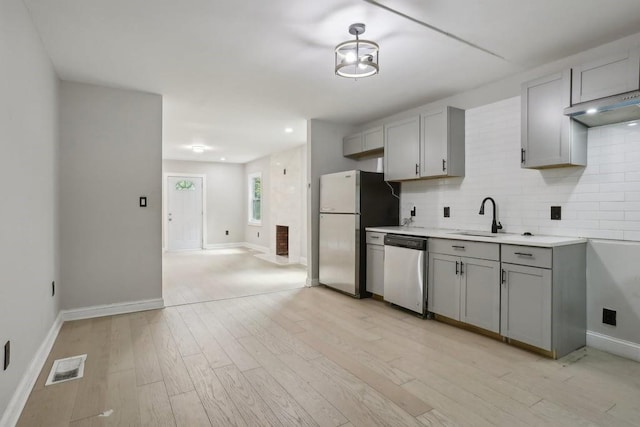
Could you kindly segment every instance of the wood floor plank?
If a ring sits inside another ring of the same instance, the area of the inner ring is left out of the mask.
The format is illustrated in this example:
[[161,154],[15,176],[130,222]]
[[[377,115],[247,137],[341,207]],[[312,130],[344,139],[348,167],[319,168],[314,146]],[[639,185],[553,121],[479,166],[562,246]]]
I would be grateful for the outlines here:
[[120,315],[112,317],[111,332],[111,341],[109,359],[109,367],[108,372],[113,373],[123,371],[129,371],[133,370],[135,366],[129,315]]
[[245,377],[257,392],[272,410],[283,426],[319,426],[314,420],[297,402],[264,368],[256,368],[244,373]]
[[309,333],[298,335],[301,339],[311,345],[329,359],[354,375],[413,416],[419,416],[433,408],[414,395],[408,392],[388,379],[356,360],[329,343]]
[[436,409],[432,409],[432,410],[416,418],[426,426],[431,427],[455,427],[459,425],[457,424]]
[[150,329],[146,319],[142,316],[131,315],[130,319],[131,337],[132,337],[135,369],[137,385],[142,385],[154,383],[163,380],[161,368],[157,356]]
[[217,341],[209,331],[196,312],[194,311],[180,314],[200,347],[201,351],[204,355],[212,368],[216,368],[232,364],[231,360]]
[[105,406],[107,398],[107,380],[109,368],[109,361],[111,338],[111,317],[104,317],[93,319],[92,324],[91,332],[87,339],[91,343],[85,363],[84,372],[84,376],[78,380],[78,390],[76,400],[72,414],[71,421],[77,420],[97,415],[106,410]]
[[83,419],[70,423],[70,427],[104,427],[127,426],[135,426],[141,424],[135,374],[132,369],[129,371],[120,371],[109,374],[107,380],[107,395],[103,412],[97,415]]
[[215,426],[233,426],[244,427],[248,425],[238,410],[235,404],[212,369],[203,354],[199,354],[185,357],[184,361],[194,384],[196,391],[211,422]]
[[312,417],[320,426],[327,427],[335,427],[340,426],[347,422],[346,418],[323,397],[308,383],[296,374],[264,346],[254,337],[244,337],[239,340],[242,344],[253,356],[278,382]]
[[273,412],[253,388],[241,372],[234,365],[229,365],[215,370],[216,375],[220,380],[227,392],[236,403],[238,409],[247,423],[252,426],[279,426],[280,422]]
[[78,381],[70,381],[53,385],[32,391],[17,424],[18,427],[47,426],[56,427],[68,426],[70,420],[77,394],[78,385]]
[[180,352],[183,357],[200,353],[201,350],[184,321],[177,310],[173,307],[165,308],[167,323]]
[[169,396],[185,393],[194,390],[194,387],[185,366],[177,346],[167,324],[162,320],[149,325],[156,350],[165,385]]
[[170,397],[171,406],[173,411],[177,427],[207,427],[212,425],[195,390],[182,394],[175,395]]
[[259,364],[227,330],[213,313],[208,312],[199,315],[200,319],[223,349],[231,361],[242,371],[244,371],[256,368],[260,366]]
[[176,424],[164,382],[160,381],[154,383],[138,386],[137,390],[141,420],[141,426],[156,427],[175,426]]

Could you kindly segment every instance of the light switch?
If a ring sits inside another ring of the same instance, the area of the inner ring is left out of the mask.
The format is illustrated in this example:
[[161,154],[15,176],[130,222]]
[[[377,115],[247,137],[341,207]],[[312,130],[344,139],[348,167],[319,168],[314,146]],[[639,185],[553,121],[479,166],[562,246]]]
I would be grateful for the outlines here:
[[139,199],[139,206],[142,207],[147,207],[147,197],[145,196],[141,196]]

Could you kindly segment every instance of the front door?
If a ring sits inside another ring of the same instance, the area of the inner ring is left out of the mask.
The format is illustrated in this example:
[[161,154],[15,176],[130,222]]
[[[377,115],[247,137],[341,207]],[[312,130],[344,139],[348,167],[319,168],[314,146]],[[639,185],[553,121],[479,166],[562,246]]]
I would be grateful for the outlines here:
[[185,250],[202,249],[203,237],[203,205],[202,178],[196,177],[169,176],[167,179],[167,193],[168,197],[167,210],[167,222],[168,250]]

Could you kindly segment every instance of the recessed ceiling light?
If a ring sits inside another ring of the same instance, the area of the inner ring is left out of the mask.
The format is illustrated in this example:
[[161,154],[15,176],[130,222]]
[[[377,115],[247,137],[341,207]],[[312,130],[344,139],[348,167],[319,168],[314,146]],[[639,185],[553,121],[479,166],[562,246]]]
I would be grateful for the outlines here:
[[193,145],[191,148],[194,153],[198,153],[199,154],[204,152],[205,150],[205,146],[201,145]]
[[293,131],[293,129],[289,127],[288,127],[284,129],[285,133],[292,133]]
[[221,161],[225,161],[227,159],[225,157],[221,157],[220,159]]
[[586,111],[587,114],[595,114],[598,110],[595,108],[591,108]]
[[632,126],[635,126],[639,123],[635,122],[631,122],[633,123],[630,123],[627,125],[631,127]]

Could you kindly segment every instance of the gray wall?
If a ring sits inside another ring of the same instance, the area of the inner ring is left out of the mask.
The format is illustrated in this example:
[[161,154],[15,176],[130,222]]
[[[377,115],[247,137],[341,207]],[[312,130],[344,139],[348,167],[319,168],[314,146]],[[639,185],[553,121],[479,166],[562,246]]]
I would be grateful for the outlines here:
[[[246,190],[244,184],[244,165],[215,162],[206,162],[166,160],[163,163],[163,173],[185,173],[206,175],[207,192],[206,196],[207,220],[207,236],[205,240],[205,245],[210,245],[240,242],[244,242],[244,219],[237,214],[244,209]],[[166,225],[163,215],[163,227]],[[230,235],[224,234],[227,229]],[[166,184],[163,177],[163,185]]]
[[[69,309],[124,302],[161,298],[162,286],[161,207],[162,155],[162,98],[158,95],[62,81],[61,88],[60,121],[61,136],[60,143],[61,271],[63,309]],[[142,208],[138,206],[139,195],[148,197],[148,207]]]
[[[242,217],[245,231],[245,242],[256,245],[268,251],[272,231],[270,225],[271,208],[270,201],[270,157],[266,156],[245,164],[244,170],[243,185],[244,190],[242,194],[244,206]],[[262,220],[261,225],[248,225],[248,175],[258,172],[262,173],[262,198],[261,202],[262,208]]]
[[320,176],[324,174],[354,169],[358,168],[358,162],[342,156],[342,141],[344,136],[354,132],[354,127],[315,119],[310,119],[307,125],[308,184],[310,184],[308,194],[308,231],[308,246],[307,250],[308,266],[308,280],[313,284],[317,284],[318,279],[319,233],[319,214]]
[[60,294],[51,297],[51,282],[55,279],[59,290],[57,212],[57,112],[58,80],[23,3],[18,0],[3,0],[0,4],[0,151],[0,180],[3,189],[2,204],[0,211],[0,344],[11,341],[11,363],[7,371],[0,370],[0,422],[9,402],[28,367],[58,314]]

